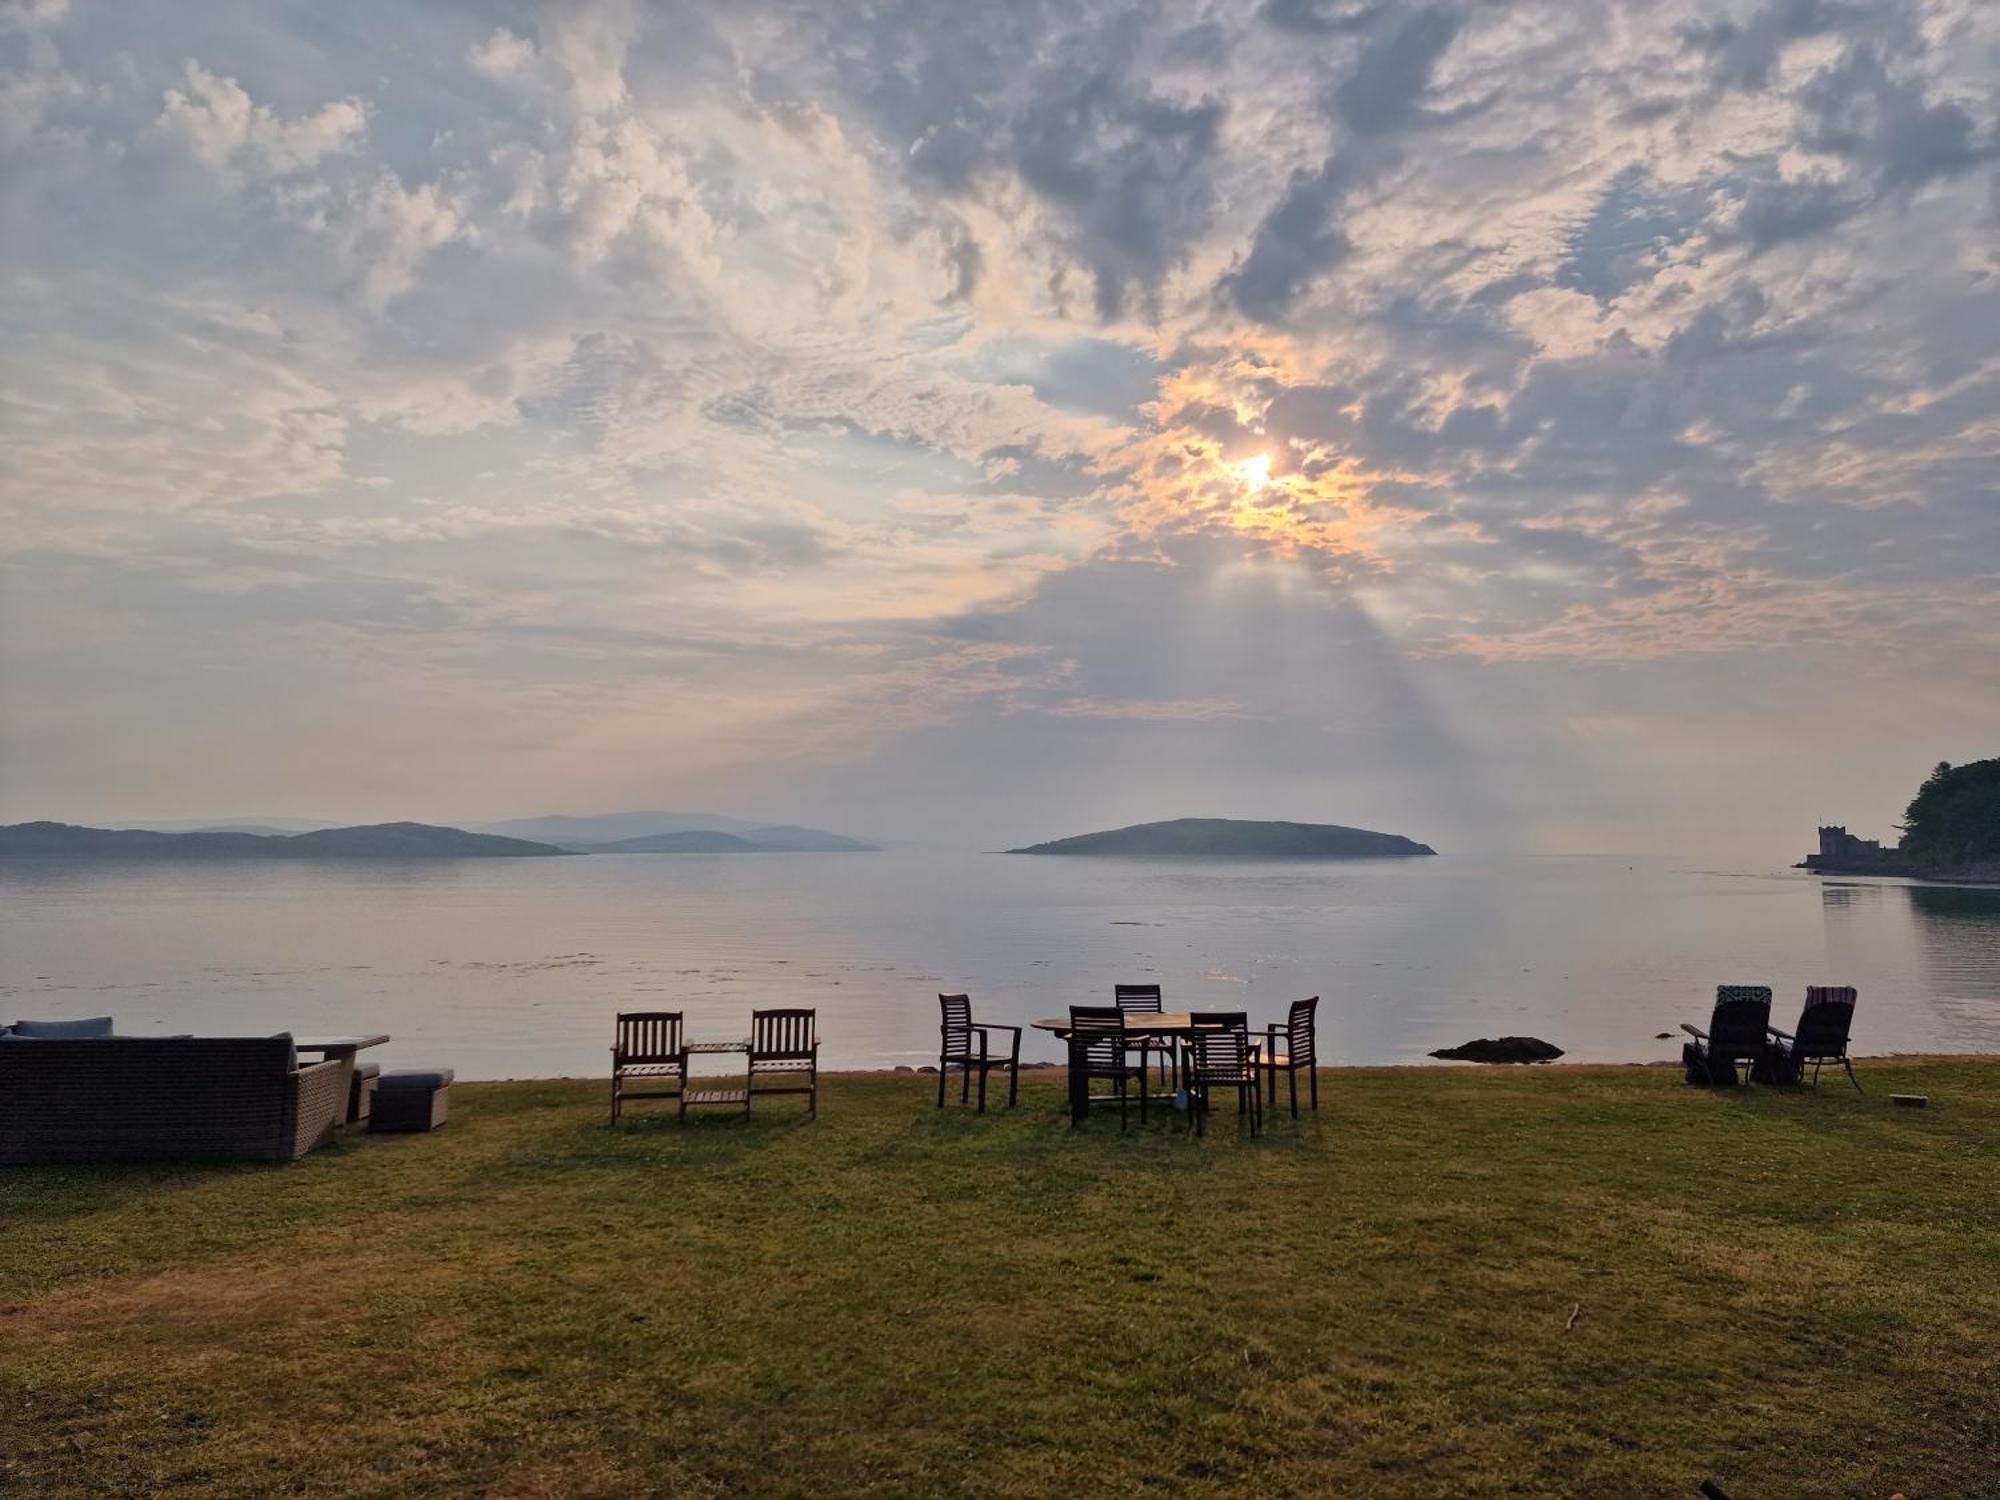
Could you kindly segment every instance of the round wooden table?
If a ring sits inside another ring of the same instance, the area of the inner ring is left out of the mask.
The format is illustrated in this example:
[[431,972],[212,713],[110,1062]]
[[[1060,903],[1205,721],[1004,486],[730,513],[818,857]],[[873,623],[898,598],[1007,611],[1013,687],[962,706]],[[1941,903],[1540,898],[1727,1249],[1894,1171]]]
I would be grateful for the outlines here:
[[[1202,1028],[1196,1026],[1190,1012],[1134,1012],[1124,1015],[1125,1034],[1144,1040],[1172,1040],[1190,1036]],[[1072,1029],[1070,1019],[1065,1016],[1039,1018],[1030,1023],[1032,1028],[1066,1038]],[[1072,1111],[1088,1112],[1087,1079],[1071,1076],[1070,1093]],[[1257,1067],[1260,1050],[1260,1033],[1252,1030],[1249,1046],[1253,1069]],[[1172,1101],[1176,1096],[1174,1092],[1149,1094],[1151,1099]],[[1142,1090],[1147,1082],[1142,1079]]]

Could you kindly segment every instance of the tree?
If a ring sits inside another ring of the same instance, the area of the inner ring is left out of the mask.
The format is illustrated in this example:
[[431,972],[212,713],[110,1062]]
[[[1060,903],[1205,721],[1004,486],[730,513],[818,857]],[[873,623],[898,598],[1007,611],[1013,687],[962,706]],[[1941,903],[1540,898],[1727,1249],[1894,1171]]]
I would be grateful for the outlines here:
[[1956,865],[2000,860],[2000,757],[1954,767],[1940,761],[1906,809],[1900,849],[1905,857],[1917,863]]

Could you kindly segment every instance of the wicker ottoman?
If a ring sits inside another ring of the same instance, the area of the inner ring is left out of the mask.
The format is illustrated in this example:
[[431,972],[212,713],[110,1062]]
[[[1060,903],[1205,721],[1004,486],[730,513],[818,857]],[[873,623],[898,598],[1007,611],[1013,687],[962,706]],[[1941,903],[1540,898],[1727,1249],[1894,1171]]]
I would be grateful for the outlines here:
[[373,1063],[356,1063],[351,1081],[346,1119],[348,1124],[364,1123],[370,1118],[373,1096],[378,1085],[381,1067]]
[[391,1070],[383,1073],[376,1080],[368,1127],[371,1132],[419,1132],[434,1129],[447,1120],[449,1087],[455,1075],[452,1068]]

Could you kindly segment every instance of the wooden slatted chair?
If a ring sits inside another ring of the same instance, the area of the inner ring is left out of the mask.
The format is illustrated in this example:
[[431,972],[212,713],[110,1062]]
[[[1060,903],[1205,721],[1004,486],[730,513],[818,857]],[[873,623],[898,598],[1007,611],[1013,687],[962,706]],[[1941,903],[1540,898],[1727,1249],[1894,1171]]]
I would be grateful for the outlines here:
[[1283,1072],[1287,1078],[1291,1115],[1296,1120],[1299,1116],[1297,1077],[1301,1069],[1308,1075],[1310,1106],[1317,1111],[1316,1011],[1320,997],[1314,996],[1290,1005],[1286,1023],[1266,1026],[1258,1063],[1267,1081],[1269,1104],[1275,1108],[1278,1075]]
[[[686,1110],[687,1050],[683,1035],[683,1012],[637,1012],[618,1014],[612,1053],[611,1124],[618,1123],[626,1099],[674,1099],[679,1101],[679,1114],[684,1118]],[[641,1092],[626,1087],[633,1080],[675,1084],[673,1089],[655,1088]]]
[[[1259,1132],[1262,1124],[1262,1093],[1257,1063],[1257,1047],[1248,1033],[1247,1018],[1241,1013],[1197,1013],[1191,1018],[1194,1028],[1186,1039],[1183,1080],[1189,1091],[1196,1133],[1203,1135],[1214,1089],[1235,1089],[1240,1114],[1247,1114],[1253,1139]],[[1209,1016],[1236,1023],[1204,1025],[1201,1018]]]
[[1764,1050],[1772,992],[1768,986],[1722,985],[1718,987],[1709,1028],[1705,1031],[1685,1022],[1680,1027],[1696,1040],[1683,1046],[1683,1060],[1689,1082],[1732,1085],[1740,1081],[1736,1066],[1754,1067]]
[[[1148,1055],[1154,1043],[1148,1038],[1130,1038],[1126,1032],[1124,1015],[1117,1007],[1071,1006],[1068,1042],[1071,1127],[1075,1127],[1094,1099],[1118,1100],[1121,1130],[1127,1127],[1130,1082],[1137,1079],[1142,1124],[1147,1118],[1147,1079]],[[1111,1081],[1116,1093],[1094,1097],[1088,1092],[1091,1080]],[[1135,1067],[1128,1054],[1136,1048],[1140,1058]]]
[[1863,1092],[1848,1057],[1849,1034],[1858,993],[1852,986],[1822,987],[1809,985],[1796,1034],[1767,1026],[1772,1056],[1766,1060],[1774,1077],[1787,1083],[1801,1080],[1806,1062],[1813,1064],[1812,1085],[1817,1086],[1819,1070],[1824,1062],[1839,1062],[1857,1091]]
[[[1005,1068],[1009,1076],[1008,1107],[1017,1104],[1021,1027],[973,1021],[968,995],[941,993],[941,1049],[939,1067],[938,1108],[944,1105],[948,1073],[954,1066],[962,1070],[961,1104],[967,1102],[974,1072],[978,1077],[978,1111],[986,1110],[987,1073],[995,1068]],[[1004,1055],[992,1053],[989,1032],[1010,1032],[1012,1039],[1010,1050]]]
[[[1235,1028],[1248,1030],[1247,1011],[1190,1011],[1188,1015],[1189,1025],[1194,1028],[1206,1030]],[[1191,1054],[1191,1039],[1183,1035],[1178,1041],[1176,1064],[1177,1078],[1184,1074]]]
[[[1114,984],[1115,1003],[1121,1014],[1128,1016],[1157,1016],[1163,1012],[1162,988],[1158,983]],[[1178,1060],[1174,1046],[1150,1039],[1146,1050],[1159,1053],[1163,1082],[1170,1074],[1177,1078]],[[1129,1044],[1131,1050],[1137,1050],[1137,1042]]]
[[[808,1097],[808,1113],[816,1117],[818,1039],[816,1033],[816,1010],[810,1009],[753,1010],[744,1107],[747,1116],[753,1098],[784,1094],[802,1094]],[[804,1074],[806,1083],[758,1089],[755,1083],[760,1076],[795,1076]]]

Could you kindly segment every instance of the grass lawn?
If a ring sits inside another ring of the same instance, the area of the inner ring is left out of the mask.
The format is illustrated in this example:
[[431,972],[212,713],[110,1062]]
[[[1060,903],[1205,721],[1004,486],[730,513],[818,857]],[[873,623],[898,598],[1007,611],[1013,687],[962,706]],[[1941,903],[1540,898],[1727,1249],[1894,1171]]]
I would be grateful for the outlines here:
[[[1714,1476],[1740,1500],[1793,1496],[2000,1495],[2000,1063],[1899,1059],[1861,1064],[1868,1089],[1693,1091],[1663,1068],[1328,1070],[1319,1111],[1251,1143],[1225,1113],[1199,1142],[1170,1120],[1121,1136],[1114,1113],[1066,1129],[1059,1073],[1030,1074],[1016,1112],[933,1110],[926,1078],[863,1074],[828,1080],[817,1123],[783,1100],[750,1120],[630,1114],[615,1134],[604,1123],[602,1083],[457,1085],[449,1125],[432,1136],[358,1136],[294,1165],[6,1169],[0,1176],[0,1492],[569,1496],[652,1494],[1043,1494],[1072,1491],[1345,1496],[1672,1496]],[[1892,1109],[1891,1089],[1929,1093],[1929,1110]]]

